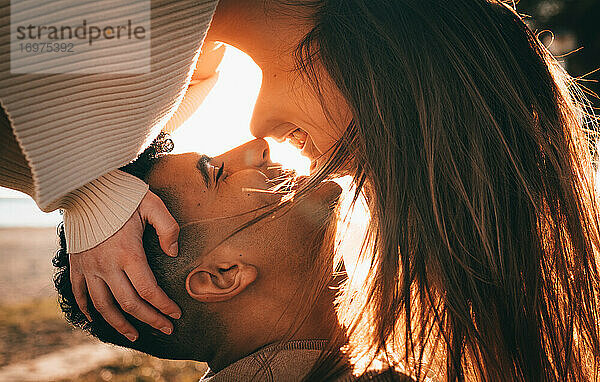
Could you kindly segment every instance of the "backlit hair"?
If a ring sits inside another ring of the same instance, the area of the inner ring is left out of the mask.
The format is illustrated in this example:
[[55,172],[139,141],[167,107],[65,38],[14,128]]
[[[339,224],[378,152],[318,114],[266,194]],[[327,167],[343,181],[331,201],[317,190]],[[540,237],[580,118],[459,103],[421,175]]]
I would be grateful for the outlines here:
[[[319,0],[289,2],[310,12],[314,26],[295,51],[299,73],[313,85],[327,113],[335,109],[326,103],[332,82],[348,103],[354,120],[330,152],[329,160],[313,178],[311,185],[342,169],[351,171],[359,193],[365,194],[372,218],[362,256],[372,264],[364,286],[347,285],[340,297],[339,315],[350,337],[349,354],[362,359],[382,358],[392,365],[402,367],[419,381],[433,375],[434,379],[497,381],[597,380],[600,354],[598,254],[600,250],[598,196],[594,188],[594,160],[598,129],[581,91],[512,8],[498,1],[473,0]],[[312,374],[324,379],[329,367],[323,367]]]

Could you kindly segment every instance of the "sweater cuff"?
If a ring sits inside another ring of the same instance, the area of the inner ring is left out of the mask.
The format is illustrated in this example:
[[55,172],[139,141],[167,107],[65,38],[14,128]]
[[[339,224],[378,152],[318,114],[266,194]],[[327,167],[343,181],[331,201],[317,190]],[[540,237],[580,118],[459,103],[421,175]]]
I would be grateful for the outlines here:
[[128,220],[136,210],[149,188],[148,184],[133,176],[117,169],[103,176],[70,193],[62,199],[61,207],[64,211],[64,222],[67,247],[67,251],[72,254],[88,250],[103,242],[119,230]]

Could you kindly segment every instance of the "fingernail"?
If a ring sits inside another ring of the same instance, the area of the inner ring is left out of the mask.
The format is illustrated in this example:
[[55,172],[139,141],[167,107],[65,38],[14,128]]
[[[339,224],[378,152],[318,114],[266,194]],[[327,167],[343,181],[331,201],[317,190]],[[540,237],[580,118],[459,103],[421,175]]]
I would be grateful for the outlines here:
[[160,329],[162,332],[168,335],[170,335],[172,333],[172,329],[168,327],[164,327]]
[[181,313],[176,312],[178,313],[173,313],[169,315],[171,318],[176,319],[180,319],[181,317]]
[[137,339],[137,335],[128,333],[124,335],[132,342],[135,342]]
[[177,256],[178,252],[178,243],[176,242],[170,246],[170,252],[171,256]]

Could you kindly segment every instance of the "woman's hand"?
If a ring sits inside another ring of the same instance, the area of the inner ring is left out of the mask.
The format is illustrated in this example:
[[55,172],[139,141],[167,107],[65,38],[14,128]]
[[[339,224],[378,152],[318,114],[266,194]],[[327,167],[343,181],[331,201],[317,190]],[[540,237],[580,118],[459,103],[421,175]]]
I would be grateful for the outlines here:
[[70,255],[71,281],[74,295],[81,310],[91,322],[88,305],[90,299],[95,308],[109,324],[131,341],[135,341],[140,334],[125,318],[115,304],[115,300],[125,312],[167,334],[172,334],[173,324],[164,315],[177,319],[181,317],[181,310],[164,292],[157,284],[155,277],[149,267],[142,243],[142,237],[146,223],[150,224],[156,229],[162,250],[170,256],[176,256],[178,251],[177,241],[179,232],[179,226],[159,198],[149,190],[135,212],[122,228],[107,240],[90,250]]

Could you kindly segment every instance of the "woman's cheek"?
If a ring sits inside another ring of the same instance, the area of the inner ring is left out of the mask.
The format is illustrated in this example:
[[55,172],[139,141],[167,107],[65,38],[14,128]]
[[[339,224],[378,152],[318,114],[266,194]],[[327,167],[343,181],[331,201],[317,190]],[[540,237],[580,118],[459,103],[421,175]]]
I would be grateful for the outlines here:
[[321,128],[310,129],[312,131],[307,131],[310,139],[317,150],[321,153],[325,153],[329,151],[341,137],[346,129],[344,128],[340,128],[329,125],[325,121]]
[[312,131],[307,131],[312,138],[315,145],[321,153],[326,153],[342,136],[351,122],[353,117],[350,108],[342,95],[336,88],[330,78],[329,81],[329,86],[325,85],[327,89],[323,97],[326,104],[323,108],[319,101],[318,110],[314,104],[315,115],[319,112],[320,118],[317,118],[316,124],[312,125]]

